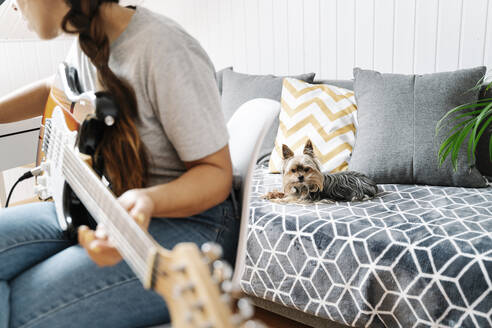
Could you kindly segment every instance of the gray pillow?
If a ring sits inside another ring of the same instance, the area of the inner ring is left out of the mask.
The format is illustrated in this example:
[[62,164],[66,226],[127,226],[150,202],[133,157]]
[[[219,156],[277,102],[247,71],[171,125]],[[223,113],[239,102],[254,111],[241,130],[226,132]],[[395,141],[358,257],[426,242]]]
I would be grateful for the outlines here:
[[441,143],[445,138],[445,133],[435,138],[435,128],[437,123],[447,111],[461,104],[478,101],[478,90],[470,91],[485,74],[486,67],[478,67],[459,71],[421,75],[382,74],[371,70],[354,69],[354,89],[358,110],[359,125],[355,145],[348,169],[362,172],[379,183],[420,184],[471,187],[485,187],[487,184],[485,179],[476,168],[469,168],[466,152],[466,143],[461,150],[458,159],[458,170],[454,173],[449,157],[439,169],[437,153]]
[[[280,77],[272,75],[253,75],[238,73],[231,70],[225,70],[223,74],[222,101],[222,107],[226,121],[227,122],[238,108],[243,104],[250,100],[257,98],[265,98],[280,101],[284,76]],[[267,134],[259,154],[259,158],[269,155],[273,149],[277,131],[279,126],[279,120],[277,117],[272,127]],[[311,83],[312,83],[316,73],[310,73],[291,77]]]
[[222,95],[223,81],[223,75],[225,71],[232,71],[233,69],[233,67],[227,67],[219,71],[215,72],[217,84],[219,91],[220,95]]
[[346,89],[351,90],[353,90],[353,85],[354,81],[352,80],[316,80],[315,79],[314,84],[319,84],[332,85],[337,87]]

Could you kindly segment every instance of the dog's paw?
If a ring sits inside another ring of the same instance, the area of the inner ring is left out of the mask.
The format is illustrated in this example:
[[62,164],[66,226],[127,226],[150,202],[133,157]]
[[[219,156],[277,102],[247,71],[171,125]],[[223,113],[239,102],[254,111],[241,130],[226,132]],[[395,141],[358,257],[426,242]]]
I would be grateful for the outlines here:
[[283,192],[277,191],[272,191],[270,192],[269,192],[263,196],[263,199],[271,200],[274,199],[281,199],[285,197],[285,194]]

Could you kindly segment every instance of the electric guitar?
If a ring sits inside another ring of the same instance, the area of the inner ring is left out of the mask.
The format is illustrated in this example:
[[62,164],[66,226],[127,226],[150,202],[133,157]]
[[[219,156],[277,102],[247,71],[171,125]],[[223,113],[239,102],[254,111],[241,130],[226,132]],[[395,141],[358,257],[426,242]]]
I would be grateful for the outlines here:
[[[237,304],[240,313],[233,314],[231,308],[231,268],[219,260],[220,252],[217,245],[205,244],[201,252],[194,243],[180,243],[171,251],[163,248],[153,240],[149,233],[141,229],[131,216],[120,206],[115,197],[101,177],[91,166],[91,156],[83,153],[91,152],[97,141],[97,135],[104,126],[111,125],[117,120],[117,114],[109,96],[103,93],[83,92],[78,84],[77,71],[63,63],[60,67],[46,107],[41,129],[37,161],[45,173],[37,179],[36,191],[41,199],[54,199],[59,225],[69,233],[74,233],[78,225],[88,223],[82,221],[89,216],[94,220],[88,224],[94,227],[98,223],[104,224],[120,253],[146,288],[155,290],[165,299],[171,315],[173,327],[177,328],[212,327],[220,328],[247,327],[260,327],[251,321],[245,322],[252,314],[252,308],[246,300],[240,300]],[[212,265],[215,269],[213,274],[209,273]],[[219,285],[224,289],[225,293],[220,292]],[[88,211],[80,216],[80,210]]]

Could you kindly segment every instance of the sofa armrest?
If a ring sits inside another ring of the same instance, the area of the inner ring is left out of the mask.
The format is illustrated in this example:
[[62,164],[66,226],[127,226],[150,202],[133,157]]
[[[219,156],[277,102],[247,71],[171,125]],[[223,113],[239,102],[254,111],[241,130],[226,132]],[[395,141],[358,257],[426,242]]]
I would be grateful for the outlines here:
[[227,126],[230,136],[229,144],[234,173],[234,176],[241,181],[239,192],[239,200],[241,204],[241,225],[236,260],[235,271],[233,281],[238,283],[244,269],[245,253],[247,234],[249,208],[248,199],[252,176],[256,165],[256,160],[265,136],[267,132],[280,112],[280,103],[269,99],[258,98],[245,103],[236,111],[227,124]]

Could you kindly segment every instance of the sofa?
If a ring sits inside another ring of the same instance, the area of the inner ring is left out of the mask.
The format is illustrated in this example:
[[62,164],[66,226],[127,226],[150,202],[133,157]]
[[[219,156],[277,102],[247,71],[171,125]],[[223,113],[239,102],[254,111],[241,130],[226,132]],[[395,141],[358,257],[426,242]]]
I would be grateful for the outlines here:
[[[482,188],[389,183],[379,185],[381,192],[373,199],[361,202],[339,202],[308,204],[287,204],[273,203],[261,197],[269,191],[282,188],[281,174],[273,174],[268,171],[269,145],[261,149],[248,189],[249,200],[241,206],[247,207],[246,228],[241,231],[245,241],[240,242],[235,275],[236,281],[257,306],[314,327],[492,327],[492,185]],[[256,90],[245,82],[257,81],[266,77],[234,73],[230,67],[218,73],[219,89],[223,92],[227,91],[229,80],[223,76],[224,72],[242,81],[243,88],[229,89],[229,95],[222,94],[226,120],[231,117],[229,104],[224,104],[224,97],[236,99],[235,107],[254,97],[264,97],[280,101],[278,91],[267,97],[264,86]],[[478,166],[484,176],[491,176],[492,164],[486,155],[488,145],[482,141]],[[334,85],[353,90],[353,80],[314,81],[310,82]],[[304,75],[301,80],[315,77]]]

